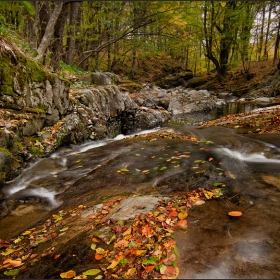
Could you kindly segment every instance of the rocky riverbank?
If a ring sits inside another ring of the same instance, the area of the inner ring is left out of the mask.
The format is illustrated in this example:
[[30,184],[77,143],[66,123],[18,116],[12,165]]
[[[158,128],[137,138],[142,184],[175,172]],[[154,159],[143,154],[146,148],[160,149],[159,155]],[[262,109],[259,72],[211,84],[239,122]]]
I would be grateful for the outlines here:
[[[225,100],[233,94],[229,92],[222,92],[218,93],[204,89],[195,89],[186,87],[186,79],[193,79],[190,73],[186,76],[180,72],[179,80],[185,79],[184,84],[176,87],[164,89],[152,84],[139,85],[131,81],[125,80],[112,73],[104,73],[96,72],[78,77],[61,77],[47,70],[25,54],[16,46],[1,39],[1,56],[0,115],[0,186],[12,179],[19,174],[22,167],[33,158],[47,156],[61,147],[66,145],[79,143],[89,140],[95,140],[113,137],[120,133],[126,134],[162,126],[167,123],[173,116],[197,112],[208,112],[212,109],[225,104]],[[266,90],[256,90],[252,93],[256,101],[269,104],[277,102],[279,77],[269,78],[272,84],[269,91],[269,80],[266,81]],[[240,103],[250,100],[248,93],[245,99],[239,99]],[[177,79],[172,73],[172,81]]]

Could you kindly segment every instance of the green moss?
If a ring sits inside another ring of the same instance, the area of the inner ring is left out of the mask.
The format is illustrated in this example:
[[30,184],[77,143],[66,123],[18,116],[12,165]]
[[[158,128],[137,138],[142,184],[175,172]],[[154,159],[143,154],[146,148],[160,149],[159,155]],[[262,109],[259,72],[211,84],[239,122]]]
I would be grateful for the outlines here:
[[26,112],[39,114],[40,113],[46,113],[46,107],[42,105],[43,106],[41,106],[30,108],[27,107],[25,108]]
[[30,150],[29,150],[32,155],[39,156],[43,156],[44,154],[44,152],[39,148],[35,147],[31,147]]
[[0,172],[0,182],[5,182],[6,178],[6,172]]
[[46,73],[41,69],[37,63],[31,60],[27,60],[26,65],[27,70],[28,74],[32,81],[37,82],[41,82],[46,80]]
[[8,58],[4,57],[2,57],[0,61],[0,85],[8,85],[12,86],[14,74],[12,68],[11,64]]
[[22,151],[23,149],[23,147],[21,143],[17,141],[15,142],[14,143],[14,148],[18,150],[18,151]]

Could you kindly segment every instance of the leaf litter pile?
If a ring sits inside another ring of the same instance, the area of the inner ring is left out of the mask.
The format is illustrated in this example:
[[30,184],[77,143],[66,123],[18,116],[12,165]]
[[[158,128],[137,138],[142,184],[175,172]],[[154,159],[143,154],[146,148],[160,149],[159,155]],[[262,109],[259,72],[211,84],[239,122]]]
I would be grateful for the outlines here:
[[256,110],[246,113],[228,115],[215,120],[213,120],[200,124],[200,126],[205,127],[216,125],[221,126],[238,129],[242,128],[247,130],[247,132],[243,131],[243,133],[267,133],[271,133],[280,132],[280,105],[274,105],[276,106]]
[[[174,196],[169,199],[160,200],[154,211],[141,214],[127,220],[115,220],[110,217],[123,198],[107,201],[98,208],[94,206],[94,214],[87,214],[91,206],[82,205],[68,211],[62,210],[52,216],[44,223],[36,227],[27,230],[17,237],[6,241],[0,239],[0,272],[1,278],[21,278],[25,271],[44,261],[45,256],[51,258],[55,277],[81,279],[89,278],[94,279],[127,279],[131,278],[150,279],[176,279],[179,274],[179,269],[177,264],[178,252],[174,238],[174,233],[177,229],[186,233],[188,226],[187,218],[189,210],[193,207],[204,204],[206,200],[220,197],[225,184],[217,181],[212,188],[201,187],[179,196]],[[63,254],[63,244],[70,243],[76,236],[86,233],[88,250],[92,253],[90,261],[81,268],[74,265],[68,270],[58,264]],[[196,142],[196,138],[172,133],[155,134],[156,137],[170,137]],[[196,160],[194,168],[198,168],[198,164],[203,164],[202,160]],[[105,236],[99,233],[103,227],[106,231]],[[126,174],[128,170],[119,170],[120,173]],[[155,141],[155,137],[150,140]],[[210,162],[214,158],[209,158]],[[144,135],[139,137],[148,137]]]
[[[92,268],[84,271],[74,271],[75,268],[60,273],[61,278],[85,279],[90,278],[100,279],[129,278],[133,279],[138,278],[145,279],[149,278],[172,279],[178,277],[179,271],[177,266],[178,252],[174,238],[174,230],[186,231],[188,226],[187,219],[189,209],[193,206],[204,204],[206,200],[222,196],[221,188],[209,189],[200,188],[184,195],[160,201],[154,212],[139,215],[129,220],[112,220],[108,218],[110,211],[120,203],[121,198],[106,202],[99,212],[86,218],[90,221],[81,231],[94,230],[103,226],[109,226],[111,230],[109,236],[101,237],[93,233],[91,237],[92,244],[90,246],[94,253]],[[38,227],[27,230],[17,237],[8,241],[0,240],[1,254],[1,264],[0,269],[4,275],[14,277],[30,265],[34,265],[39,259],[50,254],[55,261],[61,256],[54,246],[78,233],[66,225],[74,219],[79,219],[82,213],[86,210],[88,206],[81,205],[76,208],[67,212],[60,211]],[[36,249],[39,244],[49,241],[51,246],[46,248],[40,253],[36,253]]]

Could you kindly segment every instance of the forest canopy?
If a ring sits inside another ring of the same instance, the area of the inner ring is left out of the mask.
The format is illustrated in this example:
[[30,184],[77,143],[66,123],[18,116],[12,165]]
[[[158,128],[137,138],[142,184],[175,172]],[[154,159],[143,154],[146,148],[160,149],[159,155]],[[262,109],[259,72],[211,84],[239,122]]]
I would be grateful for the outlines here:
[[258,61],[272,59],[274,65],[277,61],[279,52],[280,30],[280,3],[273,1],[103,1],[21,1],[8,2],[2,1],[0,5],[0,34],[21,46],[29,54],[53,71],[68,67],[80,71],[109,71],[120,73],[125,68],[133,80],[135,70],[141,66],[141,61],[155,58],[159,60],[163,58],[181,64],[183,68],[189,69],[196,75],[216,71],[218,77],[226,76],[229,70],[237,64],[242,64],[244,73],[250,73],[250,61]]

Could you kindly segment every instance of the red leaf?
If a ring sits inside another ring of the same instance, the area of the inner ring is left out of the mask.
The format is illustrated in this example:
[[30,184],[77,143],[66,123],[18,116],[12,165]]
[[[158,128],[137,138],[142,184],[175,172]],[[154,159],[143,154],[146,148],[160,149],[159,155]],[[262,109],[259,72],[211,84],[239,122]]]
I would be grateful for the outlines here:
[[10,245],[10,243],[4,240],[0,239],[0,248],[7,247],[11,246]]
[[61,254],[56,254],[54,258],[54,259],[58,259],[59,258]]
[[114,228],[115,233],[122,233],[124,230],[125,229],[121,226],[120,225],[116,225]]
[[165,272],[165,273],[167,276],[171,276],[175,274],[176,272],[174,267],[172,266],[168,266]]

